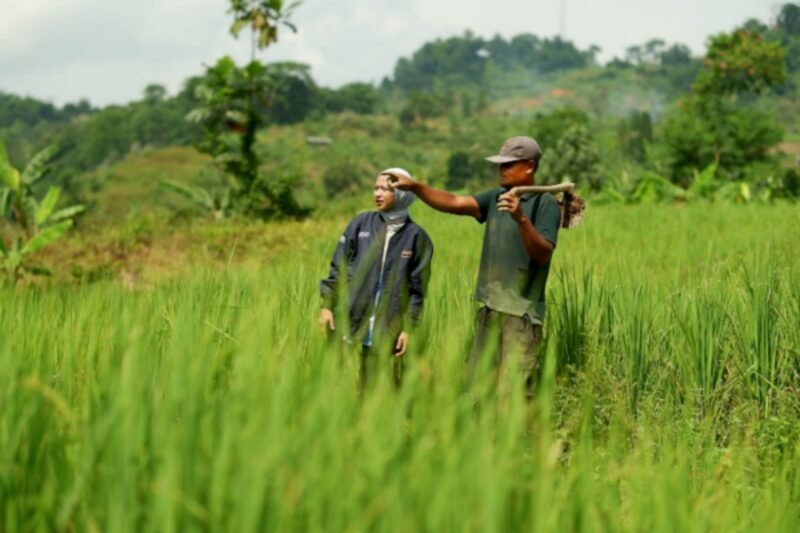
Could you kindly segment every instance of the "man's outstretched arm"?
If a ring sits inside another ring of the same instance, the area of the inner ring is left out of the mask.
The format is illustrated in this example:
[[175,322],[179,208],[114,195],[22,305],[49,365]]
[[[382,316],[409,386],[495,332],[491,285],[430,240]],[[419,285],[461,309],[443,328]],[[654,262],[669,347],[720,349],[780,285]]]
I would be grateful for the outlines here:
[[474,197],[466,195],[459,195],[437,189],[415,180],[401,175],[390,174],[390,181],[393,187],[412,192],[425,203],[436,210],[453,214],[471,216],[480,220],[481,214],[479,206]]

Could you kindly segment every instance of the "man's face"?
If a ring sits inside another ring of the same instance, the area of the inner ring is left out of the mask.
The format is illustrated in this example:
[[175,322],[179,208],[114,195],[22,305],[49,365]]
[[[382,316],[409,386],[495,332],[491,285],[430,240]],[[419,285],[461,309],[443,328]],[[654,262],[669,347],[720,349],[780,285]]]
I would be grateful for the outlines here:
[[379,211],[384,212],[390,211],[394,205],[395,201],[395,195],[394,190],[389,188],[387,177],[383,175],[379,175],[376,179],[373,191],[374,200],[376,206]]
[[505,187],[512,187],[533,184],[535,165],[534,161],[521,160],[512,162],[500,164],[498,167],[501,185]]

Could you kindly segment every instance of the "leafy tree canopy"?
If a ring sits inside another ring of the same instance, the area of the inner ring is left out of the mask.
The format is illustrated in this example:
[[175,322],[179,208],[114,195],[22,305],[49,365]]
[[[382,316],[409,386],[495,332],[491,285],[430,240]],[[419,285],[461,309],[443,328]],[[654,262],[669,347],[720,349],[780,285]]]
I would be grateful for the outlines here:
[[703,63],[704,67],[695,83],[694,88],[698,94],[706,94],[718,96],[735,94],[750,91],[759,91],[782,84],[786,80],[785,61],[785,52],[779,43],[766,40],[761,33],[740,29],[729,34],[723,33],[711,38],[709,48]]

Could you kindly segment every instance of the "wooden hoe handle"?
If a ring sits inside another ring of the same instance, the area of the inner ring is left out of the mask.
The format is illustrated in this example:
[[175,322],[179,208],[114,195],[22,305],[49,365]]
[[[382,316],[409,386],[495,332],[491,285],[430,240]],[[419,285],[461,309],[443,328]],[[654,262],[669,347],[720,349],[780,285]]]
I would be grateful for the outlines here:
[[557,193],[561,192],[570,193],[574,193],[575,189],[575,184],[571,182],[565,182],[557,185],[542,186],[538,185],[528,186],[521,186],[515,187],[510,190],[511,193],[518,197],[527,193]]

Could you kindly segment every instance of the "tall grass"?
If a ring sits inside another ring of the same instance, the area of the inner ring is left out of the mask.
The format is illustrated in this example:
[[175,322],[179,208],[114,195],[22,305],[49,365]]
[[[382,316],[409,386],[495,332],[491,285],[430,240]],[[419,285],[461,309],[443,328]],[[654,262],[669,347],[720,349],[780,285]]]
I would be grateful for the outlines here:
[[[47,290],[3,290],[0,322],[0,531],[252,531],[275,530],[358,531],[474,530],[689,531],[796,530],[800,520],[798,365],[798,250],[763,229],[777,226],[793,213],[786,208],[694,207],[682,210],[596,209],[581,228],[562,233],[551,277],[543,373],[536,399],[526,403],[517,375],[479,399],[463,386],[464,361],[475,314],[471,301],[481,228],[473,223],[419,210],[416,217],[436,242],[433,278],[423,326],[413,333],[403,386],[395,389],[386,360],[369,391],[358,393],[358,348],[319,335],[317,286],[328,258],[308,251],[331,251],[341,227],[321,224],[318,234],[302,235],[308,244],[282,254],[258,271],[196,272],[150,289],[128,290],[109,282]],[[686,237],[702,229],[702,244]]]
[[690,398],[698,403],[700,414],[704,415],[714,410],[717,405],[726,371],[732,363],[732,345],[737,337],[731,326],[731,319],[727,310],[730,305],[723,295],[713,296],[704,291],[695,297],[680,303],[681,307],[674,310],[674,321],[680,327],[683,343],[678,362],[682,371],[679,376]]

